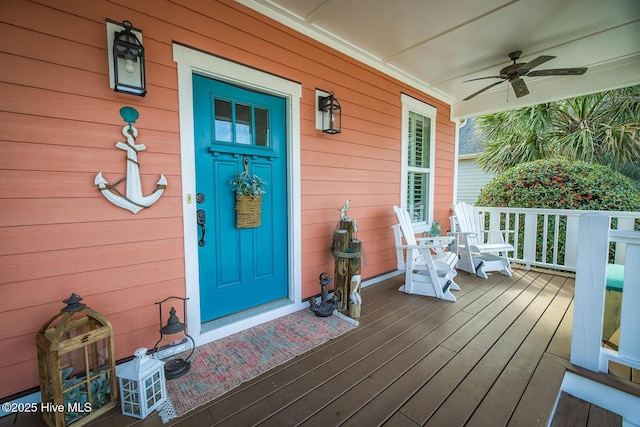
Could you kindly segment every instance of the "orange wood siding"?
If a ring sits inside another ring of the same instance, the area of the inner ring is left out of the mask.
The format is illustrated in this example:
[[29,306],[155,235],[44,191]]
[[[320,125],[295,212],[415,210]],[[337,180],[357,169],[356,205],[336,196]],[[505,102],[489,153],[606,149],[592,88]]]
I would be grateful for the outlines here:
[[[35,345],[36,330],[62,307],[62,300],[75,291],[114,324],[117,358],[128,357],[138,346],[152,347],[158,336],[157,301],[169,295],[185,295],[179,120],[176,65],[171,55],[174,41],[302,83],[301,118],[302,289],[304,298],[319,293],[318,274],[324,270],[334,275],[330,248],[339,208],[348,197],[351,201],[350,217],[357,218],[366,254],[365,279],[396,269],[391,225],[395,222],[391,206],[400,203],[401,92],[437,107],[435,193],[435,219],[447,225],[452,201],[455,127],[449,120],[449,106],[230,0],[94,0],[1,0],[0,5],[0,307],[0,398],[38,385]],[[150,194],[160,173],[168,177],[168,189],[156,204],[134,215],[105,201],[92,182],[99,171],[111,182],[125,175],[124,153],[113,146],[122,139],[119,109],[126,104],[140,111],[138,142],[148,146],[139,156],[144,194]],[[106,20],[129,20],[142,31],[147,60],[147,96],[143,98],[113,92],[109,87]],[[315,130],[315,88],[334,91],[343,109],[343,133],[330,136]]]

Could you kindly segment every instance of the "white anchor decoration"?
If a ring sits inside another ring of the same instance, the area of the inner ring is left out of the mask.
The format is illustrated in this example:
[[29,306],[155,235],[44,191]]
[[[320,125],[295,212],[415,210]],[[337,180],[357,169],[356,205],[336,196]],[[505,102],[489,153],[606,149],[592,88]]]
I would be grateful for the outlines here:
[[[135,141],[138,135],[138,130],[132,125],[139,116],[138,112],[132,107],[124,107],[120,109],[120,114],[128,125],[124,126],[121,133],[127,138],[127,142],[117,142],[115,147],[126,151],[127,167],[127,175],[111,186],[100,171],[96,176],[94,183],[99,189],[105,198],[115,205],[128,210],[136,214],[141,210],[150,206],[158,200],[163,193],[167,185],[167,181],[162,173],[156,184],[157,188],[151,195],[143,197],[137,153],[146,149],[145,144],[136,144]],[[126,178],[126,195],[124,195],[114,187]]]

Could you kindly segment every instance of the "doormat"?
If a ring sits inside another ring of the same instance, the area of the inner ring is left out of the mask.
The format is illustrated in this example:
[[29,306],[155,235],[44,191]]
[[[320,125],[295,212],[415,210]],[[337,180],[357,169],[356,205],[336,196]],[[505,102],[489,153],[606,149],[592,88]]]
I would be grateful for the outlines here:
[[160,411],[162,421],[167,422],[213,400],[243,383],[273,368],[358,326],[358,322],[334,310],[333,315],[328,317],[318,317],[307,308],[196,348],[193,357],[190,370],[186,375],[166,382],[168,401]]

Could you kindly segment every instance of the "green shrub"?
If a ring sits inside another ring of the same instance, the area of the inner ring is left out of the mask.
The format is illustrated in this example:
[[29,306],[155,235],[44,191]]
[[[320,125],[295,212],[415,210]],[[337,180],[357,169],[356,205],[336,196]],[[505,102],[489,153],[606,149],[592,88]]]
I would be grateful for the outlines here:
[[[507,170],[497,176],[482,189],[476,202],[476,206],[497,207],[623,211],[640,211],[640,189],[627,177],[604,166],[582,162],[555,159],[553,160],[539,160],[521,164]],[[543,238],[544,218],[539,216],[537,226],[536,260],[549,262],[553,260],[553,231],[556,227],[556,220],[559,236],[566,236],[566,216],[550,216],[548,220],[547,251],[543,254]],[[566,243],[562,237],[558,242],[557,255],[557,262],[562,264],[564,260]],[[508,227],[503,214],[501,227],[513,230],[515,226],[515,215],[510,215]],[[518,232],[520,245],[517,249],[517,257],[522,257],[524,232],[522,226]],[[524,215],[520,215],[518,219],[520,224],[524,224]],[[612,228],[617,228],[617,219],[613,219]],[[636,220],[635,229],[640,229],[640,222]],[[612,250],[609,256],[613,259],[614,254]]]
[[496,177],[482,189],[476,202],[477,206],[498,207],[565,209],[625,211],[640,211],[640,190],[631,180],[607,167],[589,163],[555,159],[553,160],[540,160],[521,164],[509,169]]

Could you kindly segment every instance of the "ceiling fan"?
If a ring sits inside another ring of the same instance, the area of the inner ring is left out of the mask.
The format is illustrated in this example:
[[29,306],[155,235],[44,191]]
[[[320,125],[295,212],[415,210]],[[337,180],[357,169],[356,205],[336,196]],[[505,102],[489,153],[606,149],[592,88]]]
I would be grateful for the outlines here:
[[500,75],[483,77],[464,81],[466,82],[487,79],[493,79],[497,78],[502,80],[492,84],[480,90],[465,98],[464,101],[468,100],[493,87],[506,81],[510,82],[517,98],[530,94],[522,77],[530,77],[568,75],[582,75],[587,71],[587,67],[573,68],[547,69],[543,70],[531,71],[536,67],[552,59],[557,58],[554,56],[540,56],[527,63],[516,63],[523,51],[515,51],[509,53],[509,57],[514,63],[500,70]]

